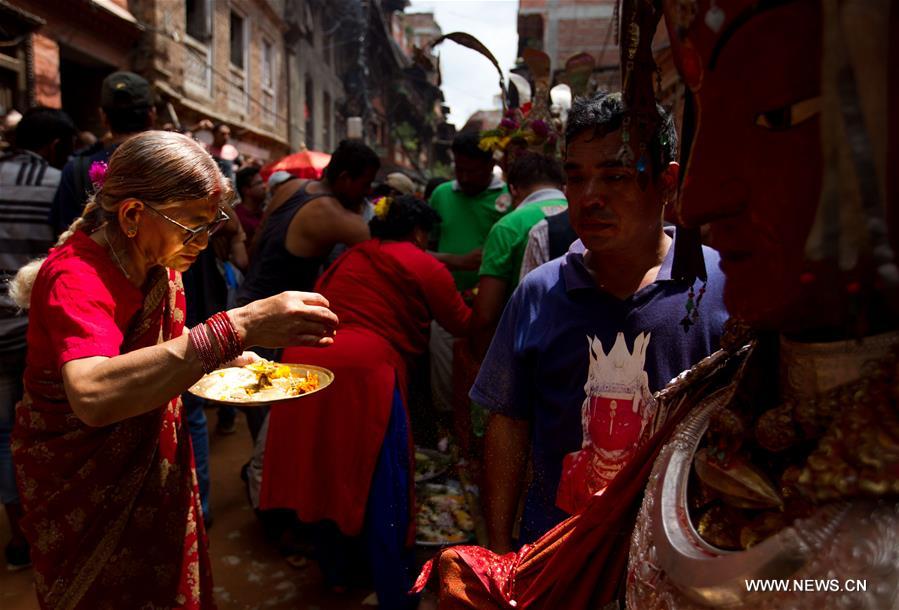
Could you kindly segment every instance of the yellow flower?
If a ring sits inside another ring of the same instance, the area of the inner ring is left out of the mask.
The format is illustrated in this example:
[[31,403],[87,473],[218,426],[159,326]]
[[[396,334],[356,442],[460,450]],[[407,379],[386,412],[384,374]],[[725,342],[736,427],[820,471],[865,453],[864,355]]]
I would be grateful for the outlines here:
[[378,199],[374,204],[374,212],[375,216],[381,220],[385,220],[389,211],[390,206],[392,202],[390,198],[385,196]]
[[480,150],[489,151],[494,150],[500,142],[500,136],[485,136],[480,139],[479,146]]

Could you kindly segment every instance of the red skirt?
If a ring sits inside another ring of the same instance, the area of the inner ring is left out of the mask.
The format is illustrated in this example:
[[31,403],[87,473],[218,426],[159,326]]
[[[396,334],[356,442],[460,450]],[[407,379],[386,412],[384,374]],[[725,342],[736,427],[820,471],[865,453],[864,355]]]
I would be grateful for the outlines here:
[[313,364],[330,369],[336,374],[331,386],[316,394],[276,405],[271,409],[265,453],[260,503],[261,509],[284,508],[295,510],[302,521],[333,520],[345,536],[361,533],[372,477],[390,418],[394,390],[397,383],[404,389],[405,368],[402,359],[386,340],[366,330],[354,328],[341,328],[333,345],[326,348],[286,348],[282,361],[290,363]]

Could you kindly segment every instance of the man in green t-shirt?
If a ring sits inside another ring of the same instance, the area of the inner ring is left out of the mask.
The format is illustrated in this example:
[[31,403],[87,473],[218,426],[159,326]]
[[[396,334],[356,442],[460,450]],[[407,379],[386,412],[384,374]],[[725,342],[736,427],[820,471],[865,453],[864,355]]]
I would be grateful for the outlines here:
[[447,265],[454,277],[460,291],[471,289],[477,284],[481,250],[493,225],[511,209],[511,197],[504,183],[493,174],[494,163],[492,152],[479,149],[479,134],[475,132],[464,132],[455,137],[452,147],[454,158],[456,180],[438,186],[431,195],[430,204],[440,215],[442,219],[437,232],[436,257]]
[[517,156],[508,169],[507,176],[514,210],[496,223],[490,231],[483,249],[472,326],[472,347],[475,355],[479,360],[485,354],[509,296],[518,284],[521,266],[530,229],[545,217],[559,212],[567,208],[567,201],[563,192],[564,176],[560,162],[555,158],[534,152],[528,152]]
[[[493,225],[511,209],[511,197],[503,181],[495,177],[493,172],[495,163],[491,152],[480,149],[480,137],[478,132],[463,132],[456,136],[452,145],[456,180],[437,186],[430,198],[430,205],[441,215],[441,222],[437,230],[436,250],[431,253],[449,268],[460,291],[470,290],[476,286],[478,281],[477,269],[481,261],[481,251]],[[446,412],[452,410],[453,355],[452,349],[453,338],[434,322],[430,340],[432,401],[436,410]]]

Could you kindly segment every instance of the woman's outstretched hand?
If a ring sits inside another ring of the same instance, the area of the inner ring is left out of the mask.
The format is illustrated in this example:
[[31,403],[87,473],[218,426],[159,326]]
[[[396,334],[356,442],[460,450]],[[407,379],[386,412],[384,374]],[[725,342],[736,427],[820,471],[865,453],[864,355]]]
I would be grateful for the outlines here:
[[243,307],[230,310],[228,314],[235,326],[244,344],[272,348],[292,346],[325,346],[333,343],[333,339],[338,323],[338,318],[329,308],[329,302],[320,294],[303,292],[287,291],[271,297],[253,302]]

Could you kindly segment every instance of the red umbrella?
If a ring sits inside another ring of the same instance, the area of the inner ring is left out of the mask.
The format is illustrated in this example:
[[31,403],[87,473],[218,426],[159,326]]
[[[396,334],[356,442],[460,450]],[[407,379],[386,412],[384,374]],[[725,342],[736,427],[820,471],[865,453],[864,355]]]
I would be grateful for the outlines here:
[[300,178],[309,179],[320,179],[323,171],[331,159],[331,155],[323,152],[306,150],[289,155],[277,161],[267,164],[261,168],[260,173],[263,179],[267,181],[270,175],[277,171],[286,171]]

